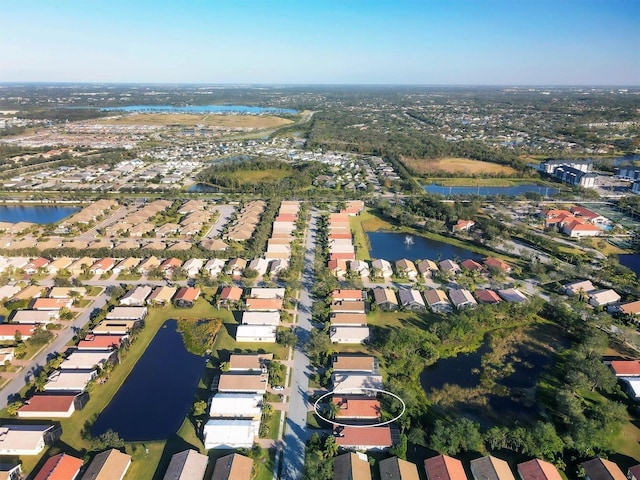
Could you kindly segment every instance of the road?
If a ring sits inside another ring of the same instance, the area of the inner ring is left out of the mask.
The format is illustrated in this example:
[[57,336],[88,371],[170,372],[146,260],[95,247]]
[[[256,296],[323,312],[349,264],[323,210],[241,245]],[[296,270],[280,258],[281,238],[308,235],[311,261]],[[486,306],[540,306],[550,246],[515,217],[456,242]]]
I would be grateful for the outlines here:
[[235,211],[236,207],[232,205],[218,205],[214,208],[219,212],[219,216],[215,223],[207,233],[206,232],[205,238],[214,238],[219,237],[222,231]]
[[89,307],[85,309],[65,328],[59,331],[55,339],[31,361],[23,369],[20,375],[12,379],[0,392],[0,409],[5,407],[13,400],[15,395],[45,366],[50,355],[65,350],[67,344],[72,338],[77,330],[83,327],[89,322],[91,312],[96,308],[102,308],[106,303],[109,296],[102,292]]
[[306,426],[308,407],[307,403],[309,380],[309,360],[303,348],[309,337],[312,328],[311,317],[312,305],[311,290],[314,280],[314,265],[317,229],[316,225],[318,213],[316,210],[312,210],[306,241],[305,259],[298,308],[298,319],[297,326],[298,342],[294,350],[293,365],[293,371],[289,409],[284,437],[283,456],[282,480],[294,480],[302,478],[305,452],[305,444],[309,435]]

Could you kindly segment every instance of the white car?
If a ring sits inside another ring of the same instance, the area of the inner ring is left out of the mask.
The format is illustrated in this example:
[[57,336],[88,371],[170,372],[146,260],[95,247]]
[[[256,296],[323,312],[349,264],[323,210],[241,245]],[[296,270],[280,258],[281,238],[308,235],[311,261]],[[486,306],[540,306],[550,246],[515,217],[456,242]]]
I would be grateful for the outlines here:
[[272,390],[276,391],[280,391],[284,390],[284,386],[278,385],[274,386],[272,386]]

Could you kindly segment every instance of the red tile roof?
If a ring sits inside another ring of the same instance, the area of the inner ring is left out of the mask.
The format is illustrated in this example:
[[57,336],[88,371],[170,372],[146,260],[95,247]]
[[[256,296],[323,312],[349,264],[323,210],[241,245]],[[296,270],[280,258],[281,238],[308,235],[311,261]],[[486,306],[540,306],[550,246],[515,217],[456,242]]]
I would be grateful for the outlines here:
[[334,396],[332,400],[334,404],[338,405],[340,409],[336,416],[338,418],[347,418],[351,417],[368,418],[379,418],[381,413],[380,403],[378,400],[365,398],[353,398],[338,396]]
[[475,295],[477,300],[482,303],[498,303],[502,301],[502,300],[495,291],[487,289],[486,290],[476,290]]
[[200,289],[191,287],[183,287],[178,290],[174,300],[182,300],[190,302],[195,302],[200,294]]
[[49,458],[45,463],[33,480],[74,480],[83,464],[82,460],[67,454],[62,453]]
[[624,376],[625,375],[640,375],[640,360],[629,360],[625,361],[611,361],[611,368],[616,375]]
[[363,297],[363,293],[362,290],[356,289],[338,289],[333,291],[329,296],[335,300],[350,300],[361,301]]
[[14,336],[17,330],[21,334],[23,338],[30,337],[35,329],[35,325],[27,324],[0,324],[0,336]]
[[330,253],[330,260],[355,260],[355,253],[349,252],[340,252],[336,253]]
[[533,460],[519,464],[517,467],[522,480],[563,480],[556,468],[551,464],[542,460],[534,459]]
[[34,395],[20,408],[20,412],[28,412],[32,413],[41,412],[68,412],[74,402],[75,395]]
[[336,441],[338,445],[347,447],[350,446],[388,447],[392,446],[391,431],[388,426],[383,426],[381,427],[368,427],[362,428],[344,427],[341,433],[344,436],[336,437]]
[[468,270],[484,270],[484,267],[479,263],[471,259],[467,259],[460,263],[462,267]]
[[457,459],[444,455],[440,455],[424,460],[424,466],[428,480],[467,480],[462,463]]
[[220,300],[227,300],[236,301],[240,300],[243,292],[241,288],[233,286],[225,286],[221,291],[220,296]]
[[247,298],[246,301],[246,310],[281,310],[283,307],[283,299],[269,299],[251,298]]
[[84,340],[81,340],[78,344],[78,348],[84,349],[95,348],[99,349],[102,348],[111,348],[118,347],[122,341],[123,337],[118,335],[87,335]]

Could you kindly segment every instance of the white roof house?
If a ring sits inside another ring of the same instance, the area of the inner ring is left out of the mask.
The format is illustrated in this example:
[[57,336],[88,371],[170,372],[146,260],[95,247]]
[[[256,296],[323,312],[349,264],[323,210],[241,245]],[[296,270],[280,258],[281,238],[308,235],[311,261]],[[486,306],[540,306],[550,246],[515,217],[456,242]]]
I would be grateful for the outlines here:
[[236,332],[236,342],[253,342],[276,343],[276,327],[269,325],[238,325]]
[[265,275],[269,269],[270,261],[264,258],[258,258],[251,261],[247,266],[247,268],[253,270],[257,271],[260,276]]
[[152,287],[147,285],[142,286],[137,286],[128,291],[122,298],[119,303],[120,305],[133,306],[143,306],[147,298],[152,292]]
[[44,387],[44,391],[67,391],[80,392],[84,391],[87,385],[96,375],[96,370],[79,370],[56,370],[50,375],[47,382]]
[[596,290],[594,286],[590,280],[583,280],[574,282],[564,285],[565,295],[575,295],[581,292],[585,293],[590,292]]
[[277,326],[280,322],[280,313],[276,311],[277,312],[250,312],[242,312],[242,325],[266,325]]
[[261,408],[263,396],[259,394],[249,393],[218,393],[211,398],[210,404],[209,417],[245,418],[260,419],[261,415]]
[[425,310],[426,306],[421,294],[418,290],[414,289],[409,289],[403,288],[398,290],[398,295],[401,305],[405,308],[418,311]]
[[619,302],[621,298],[619,294],[610,288],[605,290],[600,290],[593,292],[589,294],[589,304],[596,307],[608,305],[613,304]]
[[108,362],[114,355],[114,352],[102,350],[104,351],[75,351],[70,355],[60,364],[60,369],[65,370],[92,369],[97,366],[101,366]]
[[28,324],[43,324],[54,323],[57,319],[59,315],[59,311],[33,310],[18,310],[15,314],[11,321],[15,323]]
[[640,378],[636,377],[618,377],[624,384],[625,390],[630,398],[635,401],[640,401]]
[[356,391],[360,389],[367,388],[383,389],[383,381],[381,375],[368,375],[348,373],[340,373],[334,372],[332,375],[332,381],[334,390],[338,390],[342,393],[349,393],[345,391],[355,390]]
[[385,278],[389,278],[393,275],[393,271],[391,265],[387,260],[381,259],[377,259],[372,261],[371,267],[380,271],[380,274]]
[[284,299],[285,295],[285,288],[252,288],[249,293],[249,297],[255,298],[272,299]]
[[451,301],[456,309],[462,309],[468,307],[477,305],[477,302],[469,290],[463,289],[452,289],[448,291]]
[[358,260],[354,260],[349,263],[349,267],[350,271],[356,272],[361,277],[369,277],[370,271],[369,265],[366,261]]
[[204,259],[189,259],[181,266],[185,271],[189,277],[196,277],[200,271],[203,267],[204,263]]
[[254,439],[258,436],[260,420],[244,419],[216,419],[210,420],[205,424],[203,431],[205,449],[222,449],[249,448],[253,445]]
[[30,425],[18,424],[16,425],[8,425],[0,426],[0,455],[36,455],[44,449],[45,445],[45,434],[54,429],[54,425]]
[[112,311],[107,314],[106,319],[109,320],[114,320],[118,319],[125,320],[140,320],[144,319],[148,312],[147,307],[115,307]]
[[520,290],[513,288],[508,288],[510,289],[497,290],[498,295],[504,300],[508,302],[526,302],[527,298]]
[[370,335],[370,329],[367,327],[350,327],[339,326],[335,327],[331,327],[330,332],[331,343],[352,344],[359,344],[369,339]]
[[210,260],[205,264],[204,269],[208,272],[210,276],[215,277],[222,272],[228,260],[224,259],[215,258]]
[[7,299],[12,297],[21,290],[22,290],[21,287],[13,285],[5,285],[1,287],[0,288],[0,299],[2,299],[7,298]]

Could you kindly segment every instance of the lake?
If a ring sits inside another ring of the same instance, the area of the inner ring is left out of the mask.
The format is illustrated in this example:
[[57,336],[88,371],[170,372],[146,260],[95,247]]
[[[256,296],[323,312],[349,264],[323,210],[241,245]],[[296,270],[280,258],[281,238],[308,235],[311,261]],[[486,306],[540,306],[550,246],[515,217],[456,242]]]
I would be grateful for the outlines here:
[[63,219],[80,210],[80,208],[76,207],[46,206],[22,205],[12,205],[10,206],[0,206],[0,221],[13,223],[24,222],[28,222],[38,224],[46,224],[55,223]]
[[214,186],[203,183],[196,183],[188,188],[186,192],[195,193],[219,193],[219,187]]
[[206,359],[187,351],[180,333],[176,329],[178,324],[174,319],[165,322],[114,397],[98,417],[91,430],[92,436],[97,436],[111,429],[126,441],[146,441],[167,439],[178,430],[192,406],[196,389],[204,371]]
[[620,264],[630,269],[640,278],[640,254],[618,254],[618,260]]
[[558,189],[551,187],[542,186],[534,184],[525,184],[510,186],[443,186],[435,184],[431,184],[423,187],[425,191],[429,193],[448,196],[457,195],[468,195],[491,196],[495,195],[514,196],[518,196],[527,193],[538,193],[543,196],[549,196],[558,193]]
[[442,242],[417,236],[411,236],[413,244],[406,244],[407,235],[403,233],[377,231],[367,233],[371,249],[369,253],[371,258],[385,259],[392,262],[404,258],[411,260],[420,259],[430,259],[435,261],[449,259],[456,257],[460,260],[464,260],[470,258],[476,260],[482,260],[483,256],[474,252]]
[[179,113],[211,113],[215,114],[230,113],[263,114],[296,114],[297,110],[279,108],[236,105],[190,105],[184,106],[162,105],[128,105],[130,106],[108,107],[100,108],[104,111],[144,112]]

